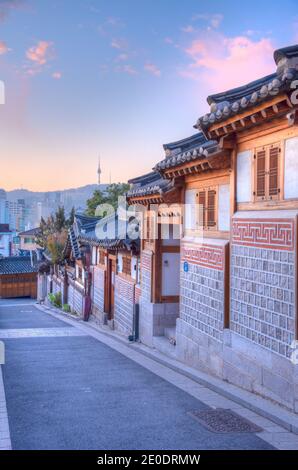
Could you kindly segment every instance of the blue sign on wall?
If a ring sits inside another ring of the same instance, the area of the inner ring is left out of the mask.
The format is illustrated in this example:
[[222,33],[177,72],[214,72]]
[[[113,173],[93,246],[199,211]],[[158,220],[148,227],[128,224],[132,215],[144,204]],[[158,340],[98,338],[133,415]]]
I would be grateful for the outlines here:
[[189,271],[189,267],[188,262],[185,261],[183,265],[184,272],[188,272]]

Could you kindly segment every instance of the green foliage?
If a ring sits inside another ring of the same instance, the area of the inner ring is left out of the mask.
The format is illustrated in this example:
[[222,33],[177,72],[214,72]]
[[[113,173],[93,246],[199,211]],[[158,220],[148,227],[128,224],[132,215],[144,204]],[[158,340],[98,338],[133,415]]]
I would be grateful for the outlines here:
[[58,308],[61,308],[62,306],[62,299],[61,292],[59,292],[55,294],[54,293],[50,293],[48,294],[48,298],[52,305]]
[[102,204],[107,204],[111,205],[115,210],[118,205],[118,198],[124,195],[129,189],[129,184],[123,183],[119,183],[117,184],[112,184],[108,187],[107,191],[103,193],[103,192],[99,190],[95,190],[92,197],[87,200],[87,207],[86,214],[90,216],[94,216],[96,212],[97,207]]
[[67,313],[70,313],[71,309],[69,304],[63,304],[62,310]]

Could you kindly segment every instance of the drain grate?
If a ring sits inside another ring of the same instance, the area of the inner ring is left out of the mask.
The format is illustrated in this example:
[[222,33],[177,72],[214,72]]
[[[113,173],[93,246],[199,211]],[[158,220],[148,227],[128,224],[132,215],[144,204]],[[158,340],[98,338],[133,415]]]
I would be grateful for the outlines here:
[[261,428],[253,423],[232,411],[233,410],[225,409],[218,408],[216,409],[212,409],[196,411],[189,412],[189,415],[193,417],[201,423],[204,427],[213,432],[218,433],[255,433],[263,431]]

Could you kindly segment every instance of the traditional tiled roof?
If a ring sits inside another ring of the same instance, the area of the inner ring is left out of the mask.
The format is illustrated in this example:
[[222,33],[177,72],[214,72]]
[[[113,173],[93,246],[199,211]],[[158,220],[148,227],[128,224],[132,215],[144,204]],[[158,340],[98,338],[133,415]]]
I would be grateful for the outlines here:
[[[124,233],[120,233],[118,216],[116,213],[103,218],[98,222],[96,229],[85,234],[81,234],[78,238],[80,243],[86,243],[104,248],[104,249],[119,250],[131,250],[135,252],[139,251],[139,240],[133,240],[128,237],[126,229]],[[109,237],[108,231],[108,224],[112,224],[111,228],[113,231],[113,237]],[[104,232],[108,233],[105,238],[99,238],[99,233],[103,233]],[[127,229],[127,221],[125,225]]]
[[40,232],[40,228],[38,227],[36,228],[30,229],[26,231],[21,232],[20,231],[19,236],[37,236]]
[[171,181],[166,180],[161,177],[159,173],[155,172],[152,172],[147,174],[128,181],[132,185],[130,190],[128,191],[127,196],[129,198],[141,196],[146,196],[155,194],[159,194],[161,195],[166,192],[172,189],[173,185]]
[[3,274],[15,274],[32,273],[37,272],[37,267],[36,265],[32,266],[31,261],[31,257],[29,256],[22,256],[18,257],[9,257],[0,259],[0,275]]
[[68,233],[68,237],[64,251],[65,256],[72,251],[73,255],[76,259],[80,259],[82,254],[81,252],[80,241],[81,237],[84,236],[88,237],[91,234],[95,233],[95,229],[96,225],[100,219],[99,217],[92,217],[84,214],[78,213],[75,215],[75,219],[73,225],[69,229]]
[[203,133],[200,132],[188,138],[169,144],[165,144],[164,148],[166,152],[166,158],[164,159],[155,166],[155,171],[163,171],[173,167],[179,166],[191,161],[204,160],[210,156],[220,151],[217,141],[207,140]]
[[235,115],[239,114],[247,109],[272,98],[277,95],[290,91],[291,82],[298,78],[298,45],[292,46],[274,51],[274,59],[278,68],[273,74],[266,76],[240,87],[229,90],[224,92],[209,96],[206,100],[210,106],[210,112],[202,117],[199,118],[195,127],[204,131],[208,129],[212,124],[223,121]]

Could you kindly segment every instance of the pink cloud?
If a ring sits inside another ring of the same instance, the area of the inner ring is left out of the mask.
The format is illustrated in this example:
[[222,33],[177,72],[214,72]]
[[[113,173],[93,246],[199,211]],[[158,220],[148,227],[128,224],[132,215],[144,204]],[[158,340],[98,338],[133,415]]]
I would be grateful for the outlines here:
[[61,79],[62,77],[62,73],[58,71],[56,73],[55,71],[52,75],[52,79],[53,78],[57,80]]
[[196,30],[195,29],[192,25],[188,25],[186,26],[181,28],[182,31],[186,33],[192,33]]
[[161,72],[160,70],[155,64],[151,63],[148,63],[144,65],[144,70],[148,72],[157,77],[159,77],[161,76]]
[[114,38],[111,42],[111,47],[117,49],[125,49],[127,48],[127,44],[126,40],[122,39],[116,39]]
[[128,54],[124,53],[120,53],[122,54],[119,54],[115,60],[118,62],[118,61],[122,62],[120,61],[124,61],[128,60],[129,57]]
[[7,45],[4,41],[0,41],[0,55],[2,55],[6,54],[10,50]]
[[11,11],[19,9],[23,7],[25,2],[25,0],[1,0],[0,3],[0,22],[4,21],[7,18]]
[[41,65],[42,65],[46,64],[49,59],[50,57],[51,59],[51,51],[52,43],[47,41],[40,41],[37,45],[30,48],[26,51],[26,57],[30,60],[36,64]]
[[206,83],[211,92],[218,91],[223,91],[224,89],[244,84],[274,71],[274,65],[272,56],[274,49],[271,40],[265,38],[256,41],[244,36],[229,38],[217,33],[212,32],[206,37],[194,40],[185,51],[187,55],[192,61],[187,68],[183,70],[180,74],[186,77],[196,79]]
[[219,13],[215,14],[204,13],[200,14],[193,15],[192,19],[193,21],[197,21],[199,20],[204,21],[208,23],[210,27],[216,29],[219,27],[223,20],[223,15]]
[[116,67],[116,71],[121,72],[128,73],[126,74],[133,75],[137,75],[138,73],[136,69],[132,66],[128,64],[124,64],[126,65],[118,66]]

